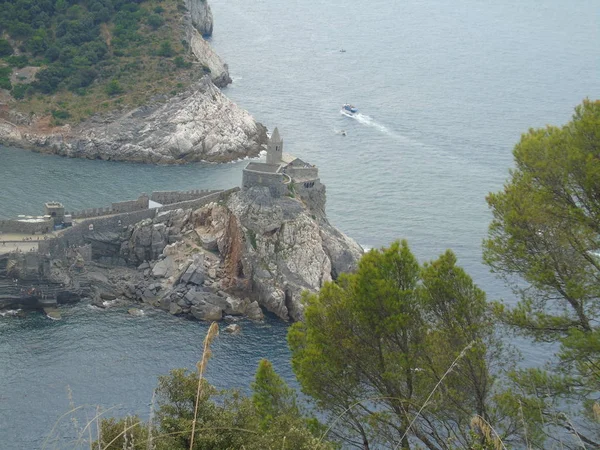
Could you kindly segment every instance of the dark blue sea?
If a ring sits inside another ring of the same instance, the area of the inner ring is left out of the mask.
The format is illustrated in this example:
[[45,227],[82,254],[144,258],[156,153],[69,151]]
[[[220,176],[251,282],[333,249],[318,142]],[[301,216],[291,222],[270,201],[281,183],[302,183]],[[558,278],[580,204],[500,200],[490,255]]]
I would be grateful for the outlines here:
[[[491,298],[514,303],[512,293],[481,264],[481,244],[491,217],[484,199],[487,193],[501,189],[512,163],[512,147],[529,127],[565,124],[583,98],[600,98],[600,63],[597,1],[517,0],[486,2],[475,0],[373,0],[363,3],[345,0],[286,2],[271,0],[210,0],[216,22],[212,45],[229,64],[234,83],[224,92],[269,128],[279,127],[286,150],[319,166],[322,181],[327,185],[327,212],[332,222],[367,248],[384,246],[396,239],[406,238],[421,261],[433,258],[452,247],[464,267]],[[82,428],[100,406],[108,415],[147,414],[157,376],[177,367],[195,368],[207,326],[149,310],[144,317],[130,317],[122,310],[97,311],[83,304],[62,310],[62,321],[51,321],[38,314],[22,319],[0,317],[0,449],[54,448],[78,448],[76,427],[70,416],[60,417],[74,406],[85,405],[77,414],[78,427]],[[40,213],[45,200],[60,200],[70,209],[101,206],[154,190],[229,187],[240,183],[243,163],[165,167],[68,159],[0,147],[0,216]],[[216,386],[247,388],[260,358],[267,356],[286,379],[295,384],[285,342],[286,324],[271,319],[261,326],[244,322],[241,336],[221,335],[216,342],[207,378]],[[542,364],[545,356],[537,347],[517,342],[529,363]],[[340,115],[340,105],[353,102],[360,114],[352,118]]]

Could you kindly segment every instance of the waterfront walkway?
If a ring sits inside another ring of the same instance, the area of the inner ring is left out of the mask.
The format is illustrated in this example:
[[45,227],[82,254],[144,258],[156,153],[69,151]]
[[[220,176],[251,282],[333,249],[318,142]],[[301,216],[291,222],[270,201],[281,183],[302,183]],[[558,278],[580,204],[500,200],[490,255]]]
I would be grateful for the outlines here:
[[21,234],[13,233],[4,233],[0,234],[0,254],[15,252],[23,252],[38,251],[38,242],[56,237],[56,234],[53,232],[42,235]]

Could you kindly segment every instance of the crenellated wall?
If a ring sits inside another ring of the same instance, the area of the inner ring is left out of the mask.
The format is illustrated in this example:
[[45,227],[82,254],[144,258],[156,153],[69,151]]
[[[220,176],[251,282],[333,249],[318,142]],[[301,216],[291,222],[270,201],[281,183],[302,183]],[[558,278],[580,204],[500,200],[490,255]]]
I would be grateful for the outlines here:
[[146,194],[142,194],[137,200],[134,200],[112,203],[111,207],[89,208],[84,210],[68,212],[64,214],[70,214],[73,219],[87,218],[104,216],[114,214],[129,212],[133,212],[148,209],[149,205],[149,198]]
[[56,238],[40,241],[38,245],[40,253],[49,255],[53,258],[59,258],[65,255],[67,249],[84,245],[89,243],[94,234],[99,233],[122,232],[126,228],[145,219],[153,219],[157,213],[177,209],[190,209],[199,208],[207,204],[225,199],[232,193],[238,191],[239,187],[226,190],[210,191],[212,193],[196,199],[174,203],[157,208],[146,209],[139,211],[128,212],[100,217],[90,217],[80,221],[72,227],[62,230]]
[[160,191],[152,192],[150,199],[154,202],[159,203],[163,205],[169,205],[175,203],[197,199],[213,193],[220,192],[220,190],[191,190],[189,191]]

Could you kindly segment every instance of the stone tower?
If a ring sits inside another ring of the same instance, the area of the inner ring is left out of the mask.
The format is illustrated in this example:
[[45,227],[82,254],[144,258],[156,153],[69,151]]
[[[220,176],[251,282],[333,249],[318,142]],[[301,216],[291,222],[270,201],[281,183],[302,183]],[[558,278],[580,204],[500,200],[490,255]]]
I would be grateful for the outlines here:
[[63,205],[59,202],[48,202],[44,204],[45,208],[45,214],[52,217],[55,225],[59,225],[63,223],[65,214],[65,210]]
[[270,139],[269,140],[267,146],[267,151],[266,164],[280,164],[282,161],[282,156],[283,142],[280,136],[277,128],[275,128]]

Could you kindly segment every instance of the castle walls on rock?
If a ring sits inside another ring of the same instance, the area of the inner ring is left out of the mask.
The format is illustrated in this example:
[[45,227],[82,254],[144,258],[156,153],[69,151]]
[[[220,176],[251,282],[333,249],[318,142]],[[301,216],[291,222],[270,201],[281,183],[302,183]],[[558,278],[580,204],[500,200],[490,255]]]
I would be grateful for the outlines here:
[[159,203],[162,205],[169,205],[175,203],[197,199],[213,193],[220,192],[220,190],[191,190],[189,191],[160,191],[152,192],[150,199],[154,202]]
[[82,246],[91,242],[93,255],[94,238],[102,234],[115,233],[120,233],[128,227],[146,219],[154,219],[158,213],[178,209],[193,209],[201,207],[212,202],[217,202],[224,199],[232,193],[238,191],[238,187],[232,189],[215,191],[200,198],[175,203],[161,207],[104,216],[85,218],[72,227],[62,230],[56,238],[40,241],[38,245],[39,252],[54,258],[61,258],[69,248]]

